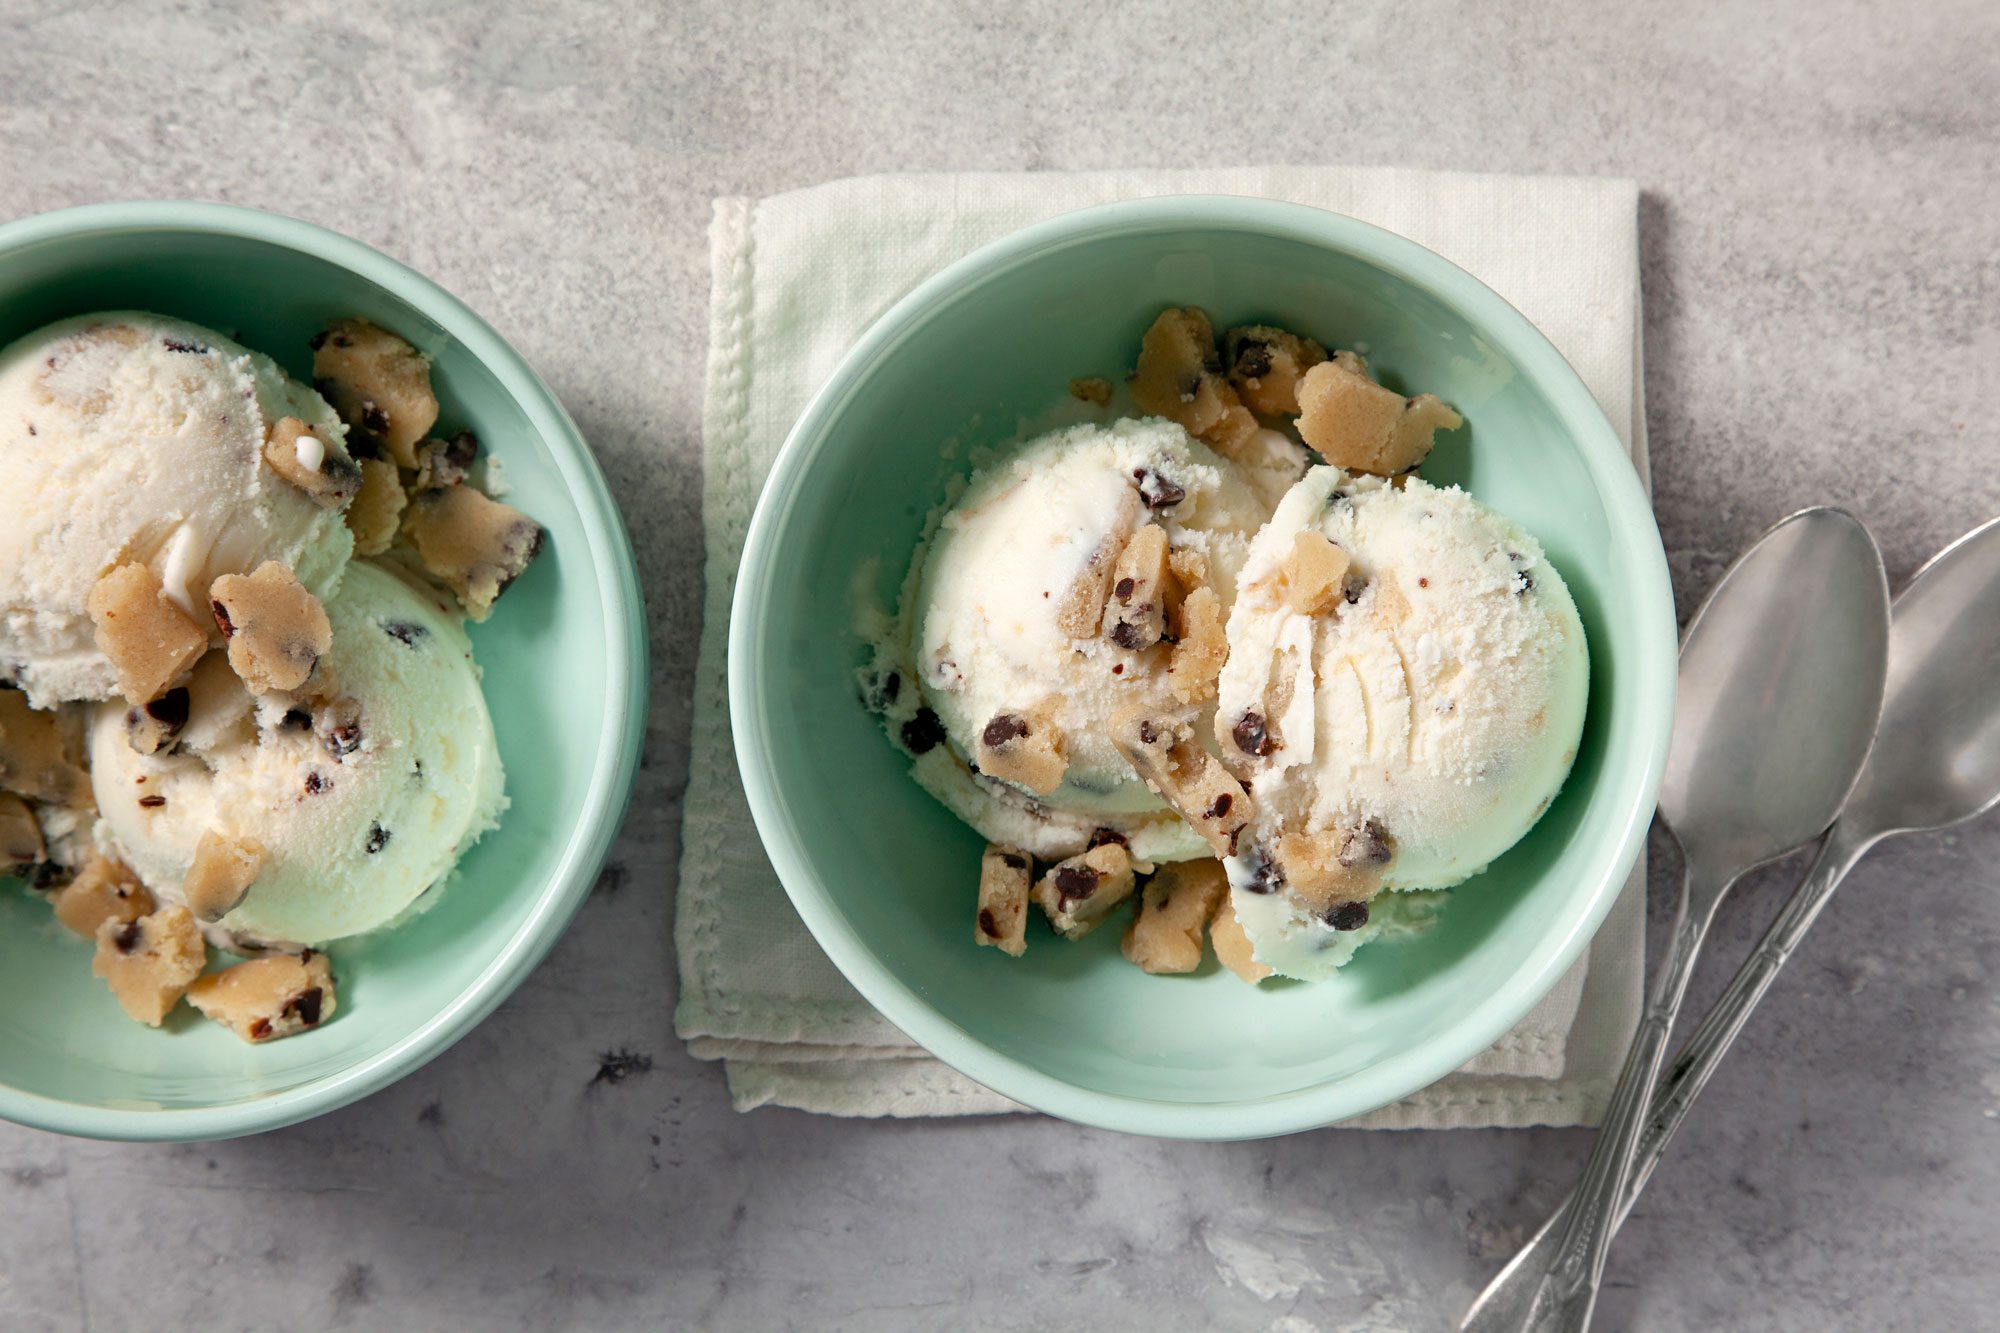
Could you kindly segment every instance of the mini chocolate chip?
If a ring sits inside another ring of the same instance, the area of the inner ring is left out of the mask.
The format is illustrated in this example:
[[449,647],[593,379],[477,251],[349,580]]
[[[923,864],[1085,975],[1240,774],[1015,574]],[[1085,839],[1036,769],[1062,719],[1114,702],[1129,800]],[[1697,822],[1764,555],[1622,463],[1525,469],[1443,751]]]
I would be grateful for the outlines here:
[[1017,853],[1011,852],[1004,852],[999,855],[1002,863],[1013,869],[1025,869],[1029,866],[1027,858]]
[[1144,631],[1140,625],[1134,623],[1121,621],[1114,626],[1110,637],[1116,646],[1129,650],[1138,650],[1146,646]]
[[1336,931],[1350,931],[1357,930],[1367,924],[1370,915],[1368,904],[1364,902],[1347,902],[1336,906],[1326,913],[1324,919]]
[[283,1009],[284,1013],[294,1015],[308,1028],[317,1026],[321,1020],[323,1005],[323,988],[311,987],[288,1000]]
[[280,728],[295,730],[309,730],[313,722],[310,713],[302,709],[294,708],[286,711],[281,719]]
[[1368,588],[1369,580],[1366,576],[1350,573],[1343,578],[1343,596],[1347,604],[1356,604]]
[[1255,757],[1267,757],[1275,751],[1277,746],[1268,733],[1267,721],[1263,715],[1253,711],[1243,713],[1232,729],[1232,737],[1237,747],[1242,753]]
[[1158,733],[1154,723],[1150,720],[1141,720],[1138,726],[1138,735],[1142,744],[1152,745],[1158,742]]
[[143,808],[154,809],[164,807],[167,803],[167,799],[163,796],[152,794],[139,797],[138,804]]
[[1394,851],[1392,843],[1382,825],[1376,819],[1368,819],[1360,829],[1350,832],[1343,841],[1337,857],[1341,865],[1351,868],[1367,865],[1385,865],[1393,859]]
[[1186,491],[1183,486],[1150,469],[1140,468],[1133,472],[1142,500],[1148,509],[1155,511],[1174,506],[1186,498]]
[[324,793],[330,785],[322,773],[314,769],[307,774],[304,784],[304,790],[309,795],[316,795]]
[[1120,846],[1129,846],[1129,839],[1117,830],[1101,826],[1094,829],[1087,844],[1088,849],[1094,849],[1101,846],[1114,844]]
[[1427,577],[1419,577],[1418,582],[1418,586],[1421,588],[1429,588],[1429,581]]
[[1273,364],[1268,343],[1258,339],[1246,338],[1242,342],[1236,356],[1235,373],[1246,378],[1257,379],[1269,374]]
[[361,411],[361,423],[364,429],[374,434],[385,436],[390,429],[390,420],[386,412],[371,400],[364,400]]
[[1055,872],[1055,885],[1060,902],[1065,905],[1075,900],[1087,897],[1097,889],[1102,877],[1096,870],[1086,866],[1061,866]]
[[364,849],[367,854],[376,854],[386,846],[391,838],[391,834],[378,823],[372,823],[369,832]]
[[305,947],[298,956],[302,963],[308,963],[318,955],[318,951],[310,947]]
[[162,343],[168,350],[176,353],[191,354],[205,353],[208,349],[200,344],[168,338],[163,338]]
[[211,605],[212,616],[219,630],[225,639],[232,637],[235,631],[228,612],[223,603],[219,601],[213,601]]
[[316,351],[320,350],[325,345],[328,334],[324,331],[320,331],[311,336],[308,343],[310,349]]
[[384,632],[390,637],[410,647],[414,647],[418,641],[428,636],[427,628],[414,622],[404,621],[392,621],[381,624]]
[[1111,668],[1111,673],[1115,675],[1121,675],[1125,669],[1123,663],[1114,663]]
[[254,1020],[249,1029],[249,1034],[253,1040],[262,1040],[270,1037],[272,1026],[268,1019],[261,1018]]
[[1233,794],[1225,792],[1217,795],[1214,801],[1203,814],[1205,818],[1214,820],[1224,818],[1229,812],[1233,804]]
[[1248,873],[1243,886],[1247,891],[1261,895],[1271,894],[1284,885],[1285,879],[1283,873],[1262,847],[1253,847],[1246,856],[1249,862]]
[[470,466],[477,457],[479,446],[476,436],[471,431],[461,431],[450,439],[444,451],[444,457],[447,462],[462,470]]
[[1516,584],[1513,590],[1517,596],[1524,595],[1536,585],[1530,575],[1523,570],[1515,574]]
[[978,922],[981,932],[989,938],[998,938],[1001,933],[990,908],[982,908],[978,911]]
[[916,714],[902,725],[901,736],[904,744],[914,755],[921,755],[929,752],[946,739],[946,733],[941,721],[935,713],[927,707],[920,707]]
[[139,922],[135,921],[125,924],[112,935],[112,943],[120,954],[130,954],[140,943],[144,932]]
[[982,730],[982,742],[987,748],[998,749],[1017,739],[1029,734],[1029,726],[1025,719],[1016,714],[1002,713],[994,717]]
[[1121,604],[1129,604],[1130,599],[1136,590],[1136,580],[1131,577],[1125,577],[1118,580],[1114,588],[1114,595]]
[[189,719],[191,702],[189,690],[185,687],[176,687],[145,706],[146,714],[176,733],[184,726]]
[[351,348],[353,344],[351,337],[344,333],[337,333],[333,335],[333,341],[336,347],[343,349]]

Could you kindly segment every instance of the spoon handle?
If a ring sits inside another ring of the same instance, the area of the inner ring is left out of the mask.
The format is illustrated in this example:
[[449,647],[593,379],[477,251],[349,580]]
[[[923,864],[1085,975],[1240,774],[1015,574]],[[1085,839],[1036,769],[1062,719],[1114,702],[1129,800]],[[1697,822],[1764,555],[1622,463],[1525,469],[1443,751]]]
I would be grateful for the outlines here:
[[[1822,845],[1813,864],[1763,938],[1683,1048],[1655,1094],[1629,1185],[1615,1212],[1612,1225],[1621,1227],[1693,1104],[1781,968],[1834,891],[1876,838],[1872,835],[1850,833],[1846,825],[1837,823]],[[1557,1253],[1557,1244],[1575,1212],[1578,1199],[1574,1192],[1482,1292],[1459,1326],[1464,1333],[1479,1333],[1522,1326],[1533,1294]]]
[[1609,1106],[1595,1147],[1575,1194],[1575,1207],[1557,1243],[1551,1265],[1528,1312],[1528,1328],[1580,1330],[1588,1326],[1610,1241],[1616,1230],[1616,1210],[1627,1194],[1665,1050],[1712,915],[1728,881],[1701,885],[1699,894],[1692,894],[1697,871],[1690,866],[1668,949]]

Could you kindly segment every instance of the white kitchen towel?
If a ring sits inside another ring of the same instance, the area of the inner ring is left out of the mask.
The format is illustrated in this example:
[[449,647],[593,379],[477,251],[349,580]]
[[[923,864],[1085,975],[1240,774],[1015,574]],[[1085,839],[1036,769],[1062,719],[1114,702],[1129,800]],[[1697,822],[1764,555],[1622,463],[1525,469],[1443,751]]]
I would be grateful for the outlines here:
[[[1073,174],[965,174],[860,178],[764,198],[717,199],[711,231],[712,308],[703,422],[706,579],[677,915],[680,993],[675,1026],[696,1057],[723,1060],[735,1106],[783,1105],[831,1114],[920,1116],[1008,1112],[1023,1109],[932,1059],[863,1001],[825,958],[793,911],[762,852],[739,782],[729,728],[725,672],[730,604],[747,523],[776,451],[809,398],[863,331],[909,289],[950,261],[1025,225],[1095,203],[1166,194],[1231,194],[1288,200],[1348,214],[1407,236],[1463,266],[1513,303],[1549,337],[1586,382],[1646,473],[1640,370],[1636,189],[1631,181],[1438,173],[1394,168],[1308,167]],[[1643,956],[1643,865],[1634,875],[1587,954],[1519,1026],[1457,1073],[1351,1124],[1401,1128],[1590,1123],[1598,1117],[1638,1017]]]

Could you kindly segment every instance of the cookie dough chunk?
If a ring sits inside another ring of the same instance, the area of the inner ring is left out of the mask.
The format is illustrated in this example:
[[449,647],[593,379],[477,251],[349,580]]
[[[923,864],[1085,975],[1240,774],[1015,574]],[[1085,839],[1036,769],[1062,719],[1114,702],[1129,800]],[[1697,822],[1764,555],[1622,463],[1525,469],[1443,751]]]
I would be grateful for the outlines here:
[[1209,926],[1210,938],[1219,961],[1240,979],[1253,985],[1273,975],[1273,969],[1255,960],[1253,946],[1236,914],[1230,897],[1224,894]]
[[1210,320],[1202,310],[1169,308],[1161,313],[1144,336],[1136,368],[1130,382],[1135,403],[1146,414],[1168,418],[1228,456],[1244,446],[1259,428],[1254,415],[1245,408],[1223,373]]
[[977,944],[997,948],[1017,958],[1025,952],[1025,931],[1028,902],[1031,890],[1031,863],[1027,854],[1012,848],[989,844],[982,857],[979,895],[974,937]]
[[1422,463],[1431,450],[1435,429],[1455,429],[1464,423],[1458,414],[1429,393],[1408,399],[1374,382],[1361,358],[1345,350],[1307,372],[1298,383],[1300,437],[1330,463],[1350,471],[1390,476],[1408,472]]
[[128,739],[134,751],[141,754],[152,755],[171,748],[185,728],[190,716],[191,696],[188,686],[172,688],[151,703],[129,707],[125,717]]
[[1102,632],[1116,647],[1139,652],[1160,641],[1166,631],[1166,610],[1169,590],[1168,541],[1165,528],[1155,523],[1146,523],[1135,530],[1113,566],[1110,593],[1103,610]]
[[1257,866],[1255,892],[1269,892],[1281,887],[1288,887],[1302,903],[1338,930],[1357,929],[1368,921],[1367,902],[1380,892],[1386,872],[1395,859],[1395,842],[1379,823],[1371,818],[1354,827],[1329,827],[1306,830],[1287,828],[1245,853]]
[[95,626],[95,643],[116,671],[120,694],[131,704],[144,704],[156,699],[207,651],[208,637],[200,625],[165,597],[161,580],[145,564],[131,563],[116,567],[98,579],[87,598],[87,607]]
[[414,469],[418,464],[415,448],[435,424],[439,407],[430,382],[430,363],[405,340],[362,319],[337,319],[313,339],[315,385],[350,428],[377,452],[385,451],[399,466]]
[[1227,657],[1226,627],[1219,598],[1211,588],[1202,586],[1187,594],[1177,610],[1176,640],[1170,654],[1167,674],[1169,687],[1175,698],[1188,705],[1196,705],[1211,699]]
[[197,843],[191,866],[183,882],[182,896],[189,910],[202,922],[218,921],[241,902],[261,872],[267,856],[265,848],[255,840],[229,835],[212,829],[204,832]]
[[1207,841],[1218,857],[1233,856],[1238,835],[1251,819],[1254,809],[1249,795],[1237,780],[1196,740],[1193,725],[1138,707],[1122,712],[1112,720],[1109,730],[1112,743],[1144,782]]
[[1292,549],[1279,565],[1286,603],[1301,615],[1314,616],[1332,608],[1342,600],[1350,560],[1346,552],[1316,530],[1308,529],[1296,534]]
[[981,773],[1022,786],[1038,795],[1047,795],[1059,787],[1067,770],[1067,740],[1052,718],[1053,709],[1045,704],[1026,710],[997,713],[984,727],[977,742],[975,759]]
[[1054,865],[1037,883],[1033,895],[1054,929],[1069,940],[1082,939],[1133,892],[1135,878],[1127,849],[1117,842],[1108,842]]
[[365,458],[358,462],[359,476],[358,489],[344,516],[355,543],[355,554],[365,556],[380,555],[388,550],[400,526],[407,499],[396,464],[388,460]]
[[20,875],[47,860],[47,849],[37,818],[26,800],[12,792],[0,792],[0,874]]
[[156,911],[155,900],[128,865],[94,851],[74,879],[51,896],[51,905],[58,920],[72,932],[87,939],[94,939],[103,923],[129,924]]
[[1268,416],[1295,415],[1299,410],[1297,387],[1299,378],[1312,367],[1327,361],[1327,353],[1320,344],[1271,326],[1240,326],[1230,329],[1224,338],[1225,358],[1229,380],[1243,401],[1254,411]]
[[336,1008],[334,982],[327,956],[310,948],[299,955],[276,954],[242,963],[196,980],[187,990],[187,1000],[208,1018],[223,1025],[244,1040],[253,1044],[276,1040],[317,1027],[333,1015]]
[[157,1028],[201,972],[206,960],[204,943],[193,916],[183,907],[171,907],[129,922],[106,920],[97,929],[93,972],[106,981],[125,1012],[135,1020]]
[[1193,972],[1201,963],[1205,927],[1229,889],[1226,874],[1219,861],[1210,860],[1164,864],[1142,891],[1140,910],[1124,936],[1121,948],[1126,958],[1148,973],[1171,974]]
[[87,782],[81,769],[71,761],[57,713],[32,709],[24,692],[0,687],[0,788],[32,799],[57,804],[71,804],[87,795]]
[[314,432],[301,419],[285,417],[270,425],[263,451],[264,461],[276,474],[311,498],[321,508],[339,508],[351,502],[360,487],[362,474],[341,443]]
[[331,647],[331,625],[321,604],[301,585],[291,571],[275,561],[266,561],[250,575],[227,575],[213,581],[211,592],[213,616],[227,643],[229,664],[248,688],[257,693],[298,690],[312,677],[320,659]]
[[466,485],[420,492],[412,497],[404,527],[426,569],[453,590],[468,616],[475,621],[485,621],[495,600],[522,574],[539,553],[545,540],[542,527],[526,516]]

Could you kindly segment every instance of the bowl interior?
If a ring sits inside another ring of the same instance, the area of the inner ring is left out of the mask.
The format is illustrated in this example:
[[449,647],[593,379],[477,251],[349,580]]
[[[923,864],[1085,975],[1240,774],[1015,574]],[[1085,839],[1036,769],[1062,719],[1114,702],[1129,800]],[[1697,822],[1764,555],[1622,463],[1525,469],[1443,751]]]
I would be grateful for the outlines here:
[[[1664,746],[1660,671],[1673,672],[1671,622],[1656,530],[1620,531],[1603,491],[1606,467],[1626,466],[1600,413],[1588,408],[1597,442],[1581,448],[1576,404],[1555,402],[1546,368],[1519,364],[1457,304],[1368,259],[1254,228],[1153,225],[1090,232],[1019,252],[940,296],[829,391],[802,424],[795,484],[774,484],[760,528],[769,559],[748,563],[762,607],[738,632],[737,686],[748,685],[746,780],[765,801],[763,834],[793,895],[836,961],[876,1003],[947,1059],[1005,1093],[1074,1117],[1134,1127],[1103,1102],[1060,1098],[1058,1086],[1155,1103],[1216,1107],[1264,1102],[1347,1080],[1351,1095],[1321,1108],[1348,1115],[1412,1091],[1451,1064],[1408,1082],[1424,1054],[1463,1050],[1471,1012],[1491,1003],[1526,1008],[1608,906],[1636,845]],[[976,446],[1003,443],[1062,405],[1071,376],[1126,374],[1144,329],[1164,305],[1201,305],[1217,323],[1270,322],[1342,347],[1361,346],[1388,385],[1438,393],[1466,416],[1424,468],[1430,481],[1459,484],[1535,532],[1575,593],[1594,657],[1588,721],[1578,762],[1560,800],[1516,849],[1456,892],[1433,928],[1413,939],[1377,941],[1329,983],[1245,986],[1211,960],[1189,977],[1147,977],[1118,956],[1120,925],[1071,946],[1031,922],[1028,954],[1016,961],[970,941],[980,839],[922,791],[856,697],[850,583],[864,560],[882,560],[876,596],[891,598],[929,513]],[[1220,1114],[1199,1123],[1199,1133],[1248,1132]],[[1531,995],[1508,994],[1538,967],[1547,974]]]
[[55,1104],[105,1111],[235,1111],[187,1127],[206,1136],[262,1127],[258,1103],[269,1103],[273,1123],[309,1112],[285,1096],[369,1068],[377,1085],[434,1053],[502,995],[561,928],[584,891],[622,804],[623,790],[605,815],[603,761],[637,713],[620,605],[634,596],[621,535],[607,553],[603,519],[577,485],[595,469],[579,448],[555,436],[570,428],[538,382],[497,373],[424,308],[439,309],[434,288],[408,298],[335,262],[273,242],[201,231],[142,228],[57,237],[0,253],[0,344],[64,316],[111,308],[147,309],[204,323],[272,356],[292,374],[310,380],[308,337],[331,316],[362,315],[400,333],[434,358],[441,431],[471,429],[502,463],[514,503],[548,528],[547,548],[485,624],[470,627],[506,770],[511,811],[430,897],[430,909],[396,930],[334,948],[340,1012],[321,1030],[254,1048],[182,1007],[159,1032],[129,1022],[90,970],[91,946],[58,927],[47,908],[16,884],[0,885],[0,1091],[12,1095],[11,1113],[69,1130],[150,1136],[176,1133],[105,1118],[67,1119]]

